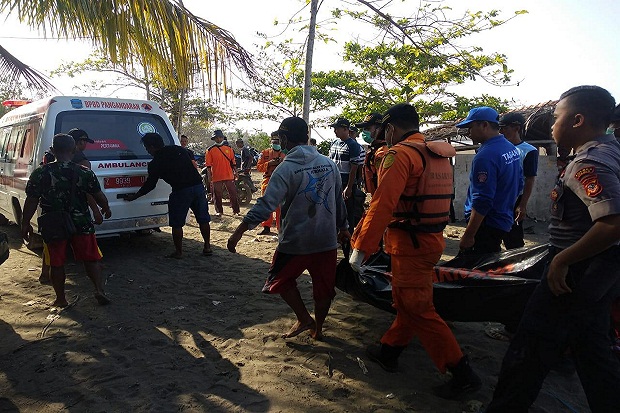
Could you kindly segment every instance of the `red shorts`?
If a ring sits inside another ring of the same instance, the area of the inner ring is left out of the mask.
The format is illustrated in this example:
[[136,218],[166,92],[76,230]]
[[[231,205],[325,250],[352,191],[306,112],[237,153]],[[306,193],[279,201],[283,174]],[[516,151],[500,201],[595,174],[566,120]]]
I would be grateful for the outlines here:
[[312,279],[313,291],[313,296],[315,301],[319,301],[325,299],[332,299],[335,295],[335,282],[337,259],[337,249],[322,252],[304,255],[298,255],[288,254],[276,251],[273,258],[271,267],[269,271],[270,274],[262,290],[264,293],[279,294],[296,287],[296,279],[307,269]]
[[76,261],[99,261],[103,256],[97,244],[95,234],[78,234],[73,236],[71,240],[58,241],[48,244],[44,243],[44,249],[43,251],[45,264],[54,267],[60,267],[64,266],[66,258],[66,249],[68,242],[71,245],[74,255]]

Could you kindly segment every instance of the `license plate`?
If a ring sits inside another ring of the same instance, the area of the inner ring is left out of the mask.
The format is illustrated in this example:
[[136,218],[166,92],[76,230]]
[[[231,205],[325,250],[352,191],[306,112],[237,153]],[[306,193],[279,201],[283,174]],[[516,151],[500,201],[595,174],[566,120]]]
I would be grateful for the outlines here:
[[141,187],[146,180],[146,176],[123,176],[119,177],[108,177],[104,178],[104,188],[120,188]]

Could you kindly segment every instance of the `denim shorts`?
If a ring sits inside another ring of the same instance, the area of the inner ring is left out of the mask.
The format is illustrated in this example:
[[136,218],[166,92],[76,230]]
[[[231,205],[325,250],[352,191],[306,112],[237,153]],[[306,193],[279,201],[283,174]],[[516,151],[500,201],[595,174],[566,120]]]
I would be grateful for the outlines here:
[[169,225],[174,228],[183,227],[186,221],[188,211],[191,209],[198,223],[209,223],[211,219],[208,209],[208,204],[205,189],[201,183],[190,187],[174,190],[169,197]]

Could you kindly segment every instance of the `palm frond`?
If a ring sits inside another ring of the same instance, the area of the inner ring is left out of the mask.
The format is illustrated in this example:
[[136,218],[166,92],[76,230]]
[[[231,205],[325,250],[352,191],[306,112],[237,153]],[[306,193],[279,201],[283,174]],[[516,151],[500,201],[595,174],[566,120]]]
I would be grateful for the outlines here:
[[16,14],[20,21],[51,35],[69,38],[90,38],[95,46],[102,47],[108,54],[112,62],[130,65],[133,54],[142,56],[144,64],[158,77],[167,81],[166,87],[172,89],[189,88],[193,82],[193,75],[198,71],[205,75],[209,84],[225,77],[229,71],[231,62],[250,76],[255,76],[252,59],[248,52],[239,44],[229,32],[204,19],[197,17],[175,0],[0,0],[0,13]]
[[26,81],[28,87],[44,90],[57,90],[43,75],[19,60],[0,45],[0,73],[5,80],[9,83],[17,82],[21,79]]

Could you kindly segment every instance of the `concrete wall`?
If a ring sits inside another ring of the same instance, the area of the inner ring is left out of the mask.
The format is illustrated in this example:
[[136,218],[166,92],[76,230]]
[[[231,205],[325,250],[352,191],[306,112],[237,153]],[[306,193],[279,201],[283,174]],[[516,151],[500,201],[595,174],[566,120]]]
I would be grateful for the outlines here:
[[[549,221],[550,194],[554,186],[558,174],[556,164],[556,156],[539,156],[538,171],[533,192],[528,204],[527,213],[528,217],[543,221]],[[457,154],[456,158],[454,179],[455,181],[455,197],[454,204],[457,219],[463,219],[463,211],[464,203],[469,185],[469,179],[471,163],[474,154]]]

